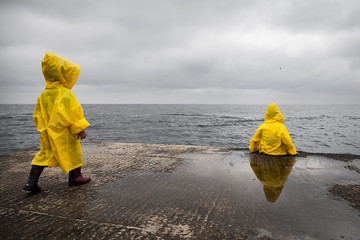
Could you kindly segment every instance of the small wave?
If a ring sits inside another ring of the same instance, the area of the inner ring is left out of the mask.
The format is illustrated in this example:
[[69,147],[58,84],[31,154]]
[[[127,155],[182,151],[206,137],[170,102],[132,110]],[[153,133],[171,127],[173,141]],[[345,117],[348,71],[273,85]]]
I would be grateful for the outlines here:
[[198,114],[192,114],[178,113],[175,113],[171,114],[160,114],[163,116],[178,116],[193,117],[200,117],[207,116],[211,116],[213,115]]
[[201,124],[199,124],[195,126],[202,128],[200,127],[210,127],[215,125]]
[[321,115],[319,116],[308,116],[300,117],[297,119],[304,120],[315,120],[326,119],[330,119],[334,117],[326,115]]
[[172,121],[168,120],[159,120],[156,122],[161,123],[174,123]]
[[215,127],[213,128],[220,127],[229,127],[234,126],[234,127],[238,126],[238,127],[242,126],[242,124],[250,122],[254,122],[252,121],[247,121],[240,120],[236,121],[230,122],[218,124],[198,124],[195,126],[200,128],[209,127]]
[[243,118],[245,119],[240,119],[237,121],[242,122],[262,122],[265,120],[261,119],[251,119]]
[[354,116],[345,116],[343,117],[351,120],[360,120],[360,117]]
[[345,134],[337,132],[333,132],[335,133],[332,135],[342,138],[347,138],[347,136]]
[[297,119],[304,120],[315,120],[320,118],[317,116],[313,117],[300,117]]
[[229,116],[220,116],[220,118],[227,119],[236,119],[239,117]]
[[236,121],[243,122],[263,122],[264,120],[263,118],[259,118],[247,117],[243,117],[227,116],[221,116],[218,118],[223,119],[232,119]]
[[15,116],[4,115],[2,116],[0,116],[0,120],[7,119],[13,119],[14,117]]

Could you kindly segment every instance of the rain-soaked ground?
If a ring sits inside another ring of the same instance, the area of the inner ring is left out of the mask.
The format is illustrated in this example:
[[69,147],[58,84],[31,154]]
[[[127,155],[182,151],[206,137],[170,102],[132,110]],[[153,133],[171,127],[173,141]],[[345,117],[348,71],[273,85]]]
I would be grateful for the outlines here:
[[[297,157],[266,157],[260,154],[251,154],[247,151],[237,151],[212,148],[187,146],[133,144],[89,144],[84,146],[84,157],[88,163],[83,170],[93,177],[93,182],[84,186],[67,188],[66,179],[59,169],[45,169],[42,184],[44,192],[34,195],[18,191],[22,184],[33,152],[28,157],[27,161],[19,161],[26,155],[10,155],[0,158],[1,163],[17,159],[18,168],[13,168],[16,177],[21,179],[8,190],[4,184],[0,185],[3,193],[0,208],[0,232],[3,239],[55,238],[60,239],[119,239],[123,238],[158,239],[360,239],[360,159],[356,157],[309,155],[302,154]],[[7,176],[3,176],[1,181],[7,181]]]

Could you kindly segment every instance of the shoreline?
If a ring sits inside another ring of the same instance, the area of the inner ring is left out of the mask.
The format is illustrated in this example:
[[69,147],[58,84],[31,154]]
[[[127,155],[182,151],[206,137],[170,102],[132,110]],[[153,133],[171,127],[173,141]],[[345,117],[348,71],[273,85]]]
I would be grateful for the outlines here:
[[[197,145],[172,144],[144,143],[139,142],[134,143],[122,142],[106,142],[88,141],[84,141],[86,142],[81,142],[82,147],[89,144],[124,144],[137,145],[141,144],[145,145],[172,146],[185,146],[197,148],[202,148],[217,149],[223,151],[242,151],[246,152],[251,153],[249,149],[247,148],[222,147],[215,146]],[[360,159],[360,154],[346,153],[330,153],[314,152],[298,151],[298,153],[297,157],[301,157],[316,156],[323,157],[346,162],[354,160]],[[37,152],[41,149],[37,148],[32,148],[34,149],[28,149],[6,153],[0,153],[0,157],[4,157],[10,155],[25,152],[33,151]]]

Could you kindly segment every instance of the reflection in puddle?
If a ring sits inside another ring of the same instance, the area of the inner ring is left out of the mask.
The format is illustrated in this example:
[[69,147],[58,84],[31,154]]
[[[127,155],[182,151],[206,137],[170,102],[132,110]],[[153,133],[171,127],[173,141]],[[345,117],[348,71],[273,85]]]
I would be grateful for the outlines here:
[[277,200],[280,195],[284,185],[290,173],[295,162],[295,157],[284,157],[266,156],[259,154],[251,154],[250,159],[250,165],[258,179],[264,186],[263,188],[266,198],[269,202],[273,203]]
[[178,156],[184,161],[171,171],[155,173],[151,172],[128,174],[103,188],[97,190],[98,196],[88,212],[89,218],[107,222],[111,219],[116,223],[139,228],[149,233],[166,238],[205,238],[209,237],[230,239],[241,238],[255,239],[263,237],[267,239],[360,239],[360,213],[344,201],[332,198],[327,189],[334,184],[347,184],[360,183],[360,174],[346,168],[346,164],[359,164],[341,162],[322,157],[292,158],[271,158],[234,151],[225,153],[191,153]]

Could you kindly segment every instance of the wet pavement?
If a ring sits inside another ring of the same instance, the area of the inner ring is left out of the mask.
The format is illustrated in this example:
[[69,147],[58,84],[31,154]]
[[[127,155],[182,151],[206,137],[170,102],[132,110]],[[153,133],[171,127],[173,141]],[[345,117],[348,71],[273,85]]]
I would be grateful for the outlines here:
[[32,151],[0,156],[1,175],[0,189],[2,193],[0,201],[0,239],[360,239],[360,158],[343,156],[313,155],[302,154],[296,157],[268,157],[258,154],[252,154],[247,151],[191,146],[108,143],[88,143],[83,143],[84,161],[83,173],[92,177],[92,182],[86,185],[68,188],[67,183],[67,174],[62,174],[59,168],[46,168],[39,182],[44,191],[38,194],[31,194],[21,191],[22,186],[26,180],[32,158],[36,152]]

